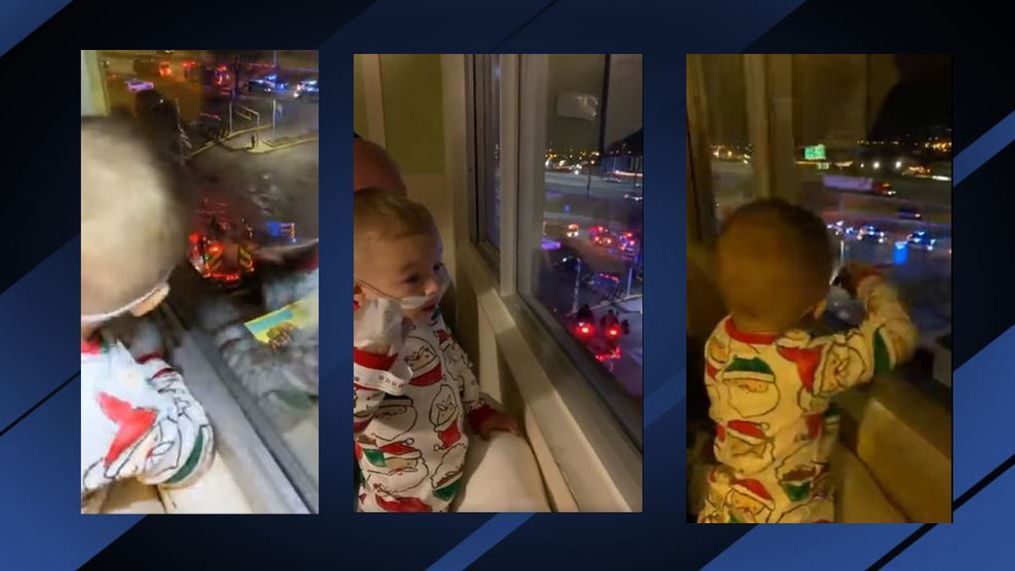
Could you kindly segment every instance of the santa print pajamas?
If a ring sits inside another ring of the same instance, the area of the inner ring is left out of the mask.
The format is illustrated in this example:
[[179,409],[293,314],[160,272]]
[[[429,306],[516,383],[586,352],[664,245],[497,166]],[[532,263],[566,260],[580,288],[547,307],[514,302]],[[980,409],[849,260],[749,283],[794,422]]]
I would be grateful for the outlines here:
[[181,375],[155,353],[136,360],[120,342],[82,341],[81,352],[81,484],[82,512],[95,512],[99,510],[107,486],[117,481],[133,477],[148,485],[183,486],[197,478],[212,462],[214,446],[211,427],[203,409],[185,386]]
[[862,280],[857,294],[867,307],[867,318],[856,328],[832,335],[816,337],[797,329],[776,336],[739,331],[729,316],[720,322],[707,343],[705,384],[711,401],[710,415],[717,425],[713,449],[719,464],[709,472],[707,502],[697,518],[702,523],[761,523],[834,521],[834,498],[828,482],[830,453],[835,444],[834,421],[826,417],[831,396],[871,380],[874,374],[887,371],[913,353],[917,334],[894,289],[877,276]]
[[481,395],[478,382],[463,351],[452,338],[438,310],[427,322],[415,324],[401,352],[393,356],[377,355],[354,349],[354,443],[355,455],[363,477],[358,494],[359,510],[366,512],[445,512],[463,485],[463,470],[468,442],[463,426],[466,417],[473,429],[493,412]]

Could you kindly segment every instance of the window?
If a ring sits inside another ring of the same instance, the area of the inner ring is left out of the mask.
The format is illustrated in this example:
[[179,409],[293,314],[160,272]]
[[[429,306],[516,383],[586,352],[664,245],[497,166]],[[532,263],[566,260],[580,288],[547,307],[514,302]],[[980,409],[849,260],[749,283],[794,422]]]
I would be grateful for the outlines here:
[[642,59],[640,55],[531,55],[521,56],[519,100],[519,143],[517,292],[553,334],[639,446],[641,441],[643,269],[642,247],[643,153],[642,116]]
[[[712,192],[718,221],[731,209],[756,196],[780,196],[818,213],[834,237],[840,261],[856,261],[881,266],[910,305],[912,317],[921,332],[921,346],[929,357],[950,351],[951,321],[951,57],[924,54],[800,55],[728,55],[688,56],[690,138],[705,136],[709,143],[690,146],[694,154],[708,148],[711,190],[696,185],[696,194]],[[932,359],[917,359],[904,370],[908,378],[951,385],[950,371],[931,366]],[[849,308],[832,300],[834,309],[828,316],[834,325],[848,319]],[[695,107],[695,92],[704,103]],[[691,157],[692,164],[700,164],[700,157]]]
[[500,204],[501,193],[500,170],[500,72],[500,55],[474,55],[473,59],[475,147],[476,152],[475,185],[477,192],[476,212],[477,242],[486,256],[492,261],[496,261],[500,247]]
[[883,266],[908,303],[926,347],[948,342],[951,326],[951,64],[948,56],[878,54],[866,56],[793,55],[793,77],[813,79],[794,83],[796,145],[794,149],[802,204],[819,213],[840,241],[842,258]]
[[701,154],[707,157],[711,178],[710,185],[713,201],[705,206],[704,211],[713,222],[721,222],[729,212],[754,199],[757,193],[751,141],[748,127],[746,90],[743,55],[706,55],[689,57],[688,74],[696,75],[698,82],[689,82],[700,91],[688,95],[699,107],[700,115],[692,118],[689,128],[695,129],[694,120],[703,116],[705,123],[702,127]]
[[114,113],[128,114],[148,126],[162,148],[174,154],[200,184],[200,202],[194,214],[188,259],[175,270],[167,306],[201,350],[309,510],[318,511],[318,359],[316,317],[297,322],[295,330],[270,319],[254,321],[301,299],[312,304],[317,288],[316,257],[318,230],[318,55],[316,51],[132,51],[99,52]]

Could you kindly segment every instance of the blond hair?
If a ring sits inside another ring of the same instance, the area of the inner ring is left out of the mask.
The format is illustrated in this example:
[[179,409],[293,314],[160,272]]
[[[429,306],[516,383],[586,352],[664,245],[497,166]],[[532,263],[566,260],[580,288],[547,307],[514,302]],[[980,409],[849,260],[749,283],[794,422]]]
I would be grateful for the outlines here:
[[717,251],[718,288],[728,310],[738,324],[782,332],[794,326],[804,315],[827,295],[833,263],[831,245],[825,225],[817,216],[802,208],[777,199],[754,201],[736,210],[726,221],[719,235]]
[[101,119],[83,119],[81,131],[81,301],[83,314],[101,313],[114,310],[142,296],[160,282],[184,255],[188,222],[188,209],[176,171],[162,160],[134,126],[119,120]]
[[427,208],[397,192],[375,188],[369,188],[354,192],[354,244],[357,250],[368,240],[395,240],[411,236],[430,233],[436,231],[436,225],[432,216]]

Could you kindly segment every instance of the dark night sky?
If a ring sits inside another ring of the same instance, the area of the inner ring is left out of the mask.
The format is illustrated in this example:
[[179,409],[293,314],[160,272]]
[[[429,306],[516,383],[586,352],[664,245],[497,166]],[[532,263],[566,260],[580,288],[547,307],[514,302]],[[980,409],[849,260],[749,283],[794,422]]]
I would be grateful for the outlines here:
[[[887,139],[900,138],[907,133],[919,137],[927,137],[934,126],[951,126],[951,62],[949,56],[876,54],[872,55],[794,55],[792,80],[794,133],[797,145],[814,144],[828,140]],[[704,56],[705,78],[710,140],[715,143],[744,144],[749,143],[742,55],[710,55]]]

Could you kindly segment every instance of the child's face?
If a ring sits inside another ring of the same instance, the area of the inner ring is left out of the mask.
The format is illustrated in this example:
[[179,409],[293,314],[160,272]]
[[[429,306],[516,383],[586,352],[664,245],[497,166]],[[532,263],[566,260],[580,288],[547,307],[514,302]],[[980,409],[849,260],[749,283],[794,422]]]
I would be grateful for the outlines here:
[[[442,258],[443,248],[439,234],[435,231],[396,239],[371,239],[363,246],[354,270],[354,279],[369,287],[364,287],[358,284],[354,285],[354,299],[358,301],[377,298],[382,296],[396,299],[421,296],[435,296],[440,293],[444,269]],[[439,300],[436,296],[435,300],[423,307],[404,311],[409,319],[416,321],[432,314]]]

